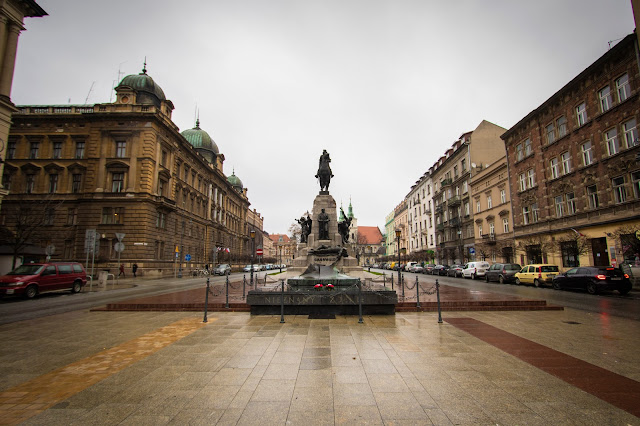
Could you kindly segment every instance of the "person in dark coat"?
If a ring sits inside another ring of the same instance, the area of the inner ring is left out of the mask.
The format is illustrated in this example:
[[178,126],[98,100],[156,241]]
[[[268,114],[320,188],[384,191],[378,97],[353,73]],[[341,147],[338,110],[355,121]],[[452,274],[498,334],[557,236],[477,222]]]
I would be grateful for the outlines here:
[[121,264],[119,269],[119,273],[118,277],[122,275],[123,276],[126,278],[126,276],[124,268],[124,264]]
[[135,262],[132,266],[132,270],[134,278],[138,276],[136,274],[138,267],[138,266]]

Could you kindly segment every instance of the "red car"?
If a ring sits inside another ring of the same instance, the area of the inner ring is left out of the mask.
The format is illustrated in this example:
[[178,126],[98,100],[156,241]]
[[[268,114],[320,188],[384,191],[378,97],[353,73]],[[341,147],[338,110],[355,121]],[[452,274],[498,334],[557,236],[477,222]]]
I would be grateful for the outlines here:
[[0,296],[9,295],[13,295],[22,296],[29,299],[33,298],[40,293],[59,290],[70,290],[74,293],[80,292],[87,281],[86,273],[82,265],[76,262],[54,262],[50,263],[34,263],[24,264],[3,276],[0,276]]

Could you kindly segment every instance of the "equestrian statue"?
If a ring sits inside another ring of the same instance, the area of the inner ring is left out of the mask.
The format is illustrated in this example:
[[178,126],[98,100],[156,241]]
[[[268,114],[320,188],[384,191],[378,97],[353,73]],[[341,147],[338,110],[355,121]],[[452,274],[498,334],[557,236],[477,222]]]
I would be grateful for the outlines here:
[[332,173],[329,163],[331,162],[330,156],[326,150],[324,150],[319,160],[319,167],[317,173],[315,177],[319,179],[321,191],[328,191],[331,178],[334,176]]

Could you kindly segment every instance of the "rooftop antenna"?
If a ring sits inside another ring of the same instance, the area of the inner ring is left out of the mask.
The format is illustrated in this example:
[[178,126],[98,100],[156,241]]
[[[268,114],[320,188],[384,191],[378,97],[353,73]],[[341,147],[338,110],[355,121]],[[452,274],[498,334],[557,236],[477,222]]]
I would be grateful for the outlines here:
[[120,62],[118,70],[117,77],[116,81],[113,81],[112,84],[112,88],[110,94],[110,104],[112,101],[112,96],[117,83],[119,83],[121,75],[125,73],[123,72],[121,72],[121,65],[127,62],[128,61],[125,61],[121,63]]
[[93,81],[91,86],[90,87],[90,88],[84,102],[84,105],[86,105],[88,104],[88,100],[93,88],[95,84],[95,81]]
[[610,40],[608,43],[608,49],[610,50],[613,44],[614,44],[619,41],[623,39],[625,37],[613,40]]

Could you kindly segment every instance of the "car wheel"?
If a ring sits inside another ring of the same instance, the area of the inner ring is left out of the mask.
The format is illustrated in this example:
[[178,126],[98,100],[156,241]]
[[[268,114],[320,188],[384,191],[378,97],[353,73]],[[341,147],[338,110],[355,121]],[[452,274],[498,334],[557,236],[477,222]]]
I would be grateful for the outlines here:
[[79,293],[82,289],[82,285],[81,281],[75,281],[72,286],[71,291],[73,293]]
[[30,285],[25,289],[24,296],[24,297],[28,299],[32,299],[38,294],[38,290],[36,285]]
[[592,281],[587,284],[587,292],[590,294],[596,294],[598,293],[597,284]]
[[541,287],[540,281],[538,279],[534,279],[534,286],[538,288]]
[[505,281],[503,276],[501,274],[499,277],[499,283],[501,284],[505,284]]
[[516,285],[520,285],[521,283],[520,279],[518,278],[516,278],[515,281]]
[[552,284],[553,288],[553,289],[558,290],[562,290],[562,289],[558,282],[554,280]]

